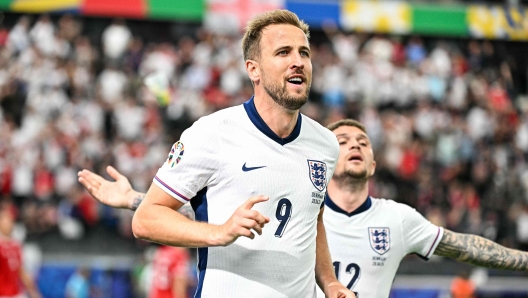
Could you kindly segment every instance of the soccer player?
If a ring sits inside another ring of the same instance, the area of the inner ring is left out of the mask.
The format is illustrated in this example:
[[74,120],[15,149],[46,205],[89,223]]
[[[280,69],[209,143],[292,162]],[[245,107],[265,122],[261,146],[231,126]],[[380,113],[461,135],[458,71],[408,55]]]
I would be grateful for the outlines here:
[[[434,254],[483,267],[512,270],[528,270],[528,253],[510,249],[476,235],[456,233],[432,224],[411,207],[394,201],[369,197],[367,180],[374,174],[376,166],[370,141],[365,128],[362,124],[354,120],[346,119],[327,126],[336,136],[340,146],[340,153],[334,174],[328,186],[328,195],[325,201],[324,223],[326,228],[328,243],[336,274],[341,282],[361,297],[384,298],[389,297],[390,289],[401,260],[408,254],[415,253],[427,260]],[[319,297],[325,297],[320,292]]]
[[187,297],[187,289],[189,282],[188,272],[189,264],[189,253],[187,248],[168,246],[162,245],[157,248],[153,260],[153,274],[149,298],[182,298]]
[[[322,216],[327,183],[332,175],[339,152],[338,144],[331,132],[299,112],[300,107],[307,101],[312,77],[308,26],[294,14],[285,10],[275,10],[257,16],[249,22],[242,43],[246,69],[254,88],[254,96],[242,105],[231,107],[201,118],[183,133],[180,140],[174,144],[166,161],[158,171],[150,188],[134,214],[132,225],[134,235],[139,238],[172,246],[198,247],[199,276],[196,297],[246,297],[250,292],[252,297],[316,297],[316,282],[328,297],[354,297],[351,291],[338,282],[335,276],[328,250]],[[196,215],[196,221],[190,221],[176,211],[187,202],[191,203]]]
[[35,284],[27,272],[23,269],[22,248],[20,243],[11,237],[15,221],[15,216],[11,205],[5,202],[0,202],[0,297],[10,297],[17,298],[24,297],[24,287],[31,298],[40,298],[41,296]]

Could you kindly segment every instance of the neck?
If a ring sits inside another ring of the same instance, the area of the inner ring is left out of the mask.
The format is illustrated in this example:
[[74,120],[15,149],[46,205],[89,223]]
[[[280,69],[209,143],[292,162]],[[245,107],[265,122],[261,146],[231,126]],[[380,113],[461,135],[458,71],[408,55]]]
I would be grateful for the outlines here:
[[334,203],[339,207],[345,211],[350,213],[354,211],[359,207],[367,200],[368,194],[368,179],[336,179],[332,178],[327,188],[328,194]]
[[263,120],[274,133],[281,138],[286,138],[293,132],[299,116],[299,110],[289,110],[284,108],[275,102],[271,97],[266,94],[258,94],[255,91],[254,101],[257,112]]
[[6,240],[10,239],[10,238],[9,234],[2,231],[0,231],[0,240]]

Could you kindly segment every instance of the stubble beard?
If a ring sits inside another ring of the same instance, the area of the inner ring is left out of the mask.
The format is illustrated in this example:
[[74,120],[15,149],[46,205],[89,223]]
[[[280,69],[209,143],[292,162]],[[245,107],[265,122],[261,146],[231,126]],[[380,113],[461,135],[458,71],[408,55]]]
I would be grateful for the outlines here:
[[368,180],[370,176],[365,168],[364,170],[356,171],[346,170],[341,173],[334,173],[332,179],[342,186],[347,187],[351,187],[355,188],[357,187],[361,188]]
[[297,110],[301,108],[307,101],[311,86],[311,82],[306,82],[307,86],[305,93],[298,96],[293,96],[289,94],[285,83],[282,87],[277,83],[266,83],[271,81],[267,79],[267,77],[263,72],[263,86],[267,94],[279,105],[286,109],[291,110]]

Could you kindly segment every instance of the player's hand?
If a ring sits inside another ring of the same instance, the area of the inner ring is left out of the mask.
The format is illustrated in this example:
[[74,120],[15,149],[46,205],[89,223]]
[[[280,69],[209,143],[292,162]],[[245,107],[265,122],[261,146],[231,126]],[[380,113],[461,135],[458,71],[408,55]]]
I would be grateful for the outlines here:
[[255,196],[250,198],[239,207],[235,211],[231,217],[220,227],[220,232],[218,238],[219,245],[225,246],[231,244],[238,238],[242,236],[254,239],[255,235],[253,232],[254,231],[260,235],[262,234],[262,227],[271,220],[269,218],[264,216],[256,210],[251,209],[255,204],[266,201],[270,198],[263,196]]
[[42,298],[42,295],[37,291],[39,290],[31,290],[33,291],[28,291],[29,297],[34,298]]
[[332,282],[328,285],[326,286],[325,293],[326,298],[356,298],[356,295],[351,291],[339,282],[335,281],[337,282]]
[[116,169],[111,166],[106,166],[107,173],[116,181],[114,182],[107,180],[100,176],[88,170],[84,169],[78,173],[78,180],[96,200],[106,205],[117,208],[131,208],[131,199],[135,192],[132,187],[127,178],[119,173]]

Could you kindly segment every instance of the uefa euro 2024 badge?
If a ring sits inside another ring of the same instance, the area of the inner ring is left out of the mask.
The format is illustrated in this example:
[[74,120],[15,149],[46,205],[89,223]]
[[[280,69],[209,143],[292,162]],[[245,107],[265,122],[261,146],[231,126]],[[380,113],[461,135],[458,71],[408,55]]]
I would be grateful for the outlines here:
[[178,141],[179,142],[174,143],[168,156],[167,163],[171,168],[178,164],[180,161],[184,153],[184,146],[182,142]]

